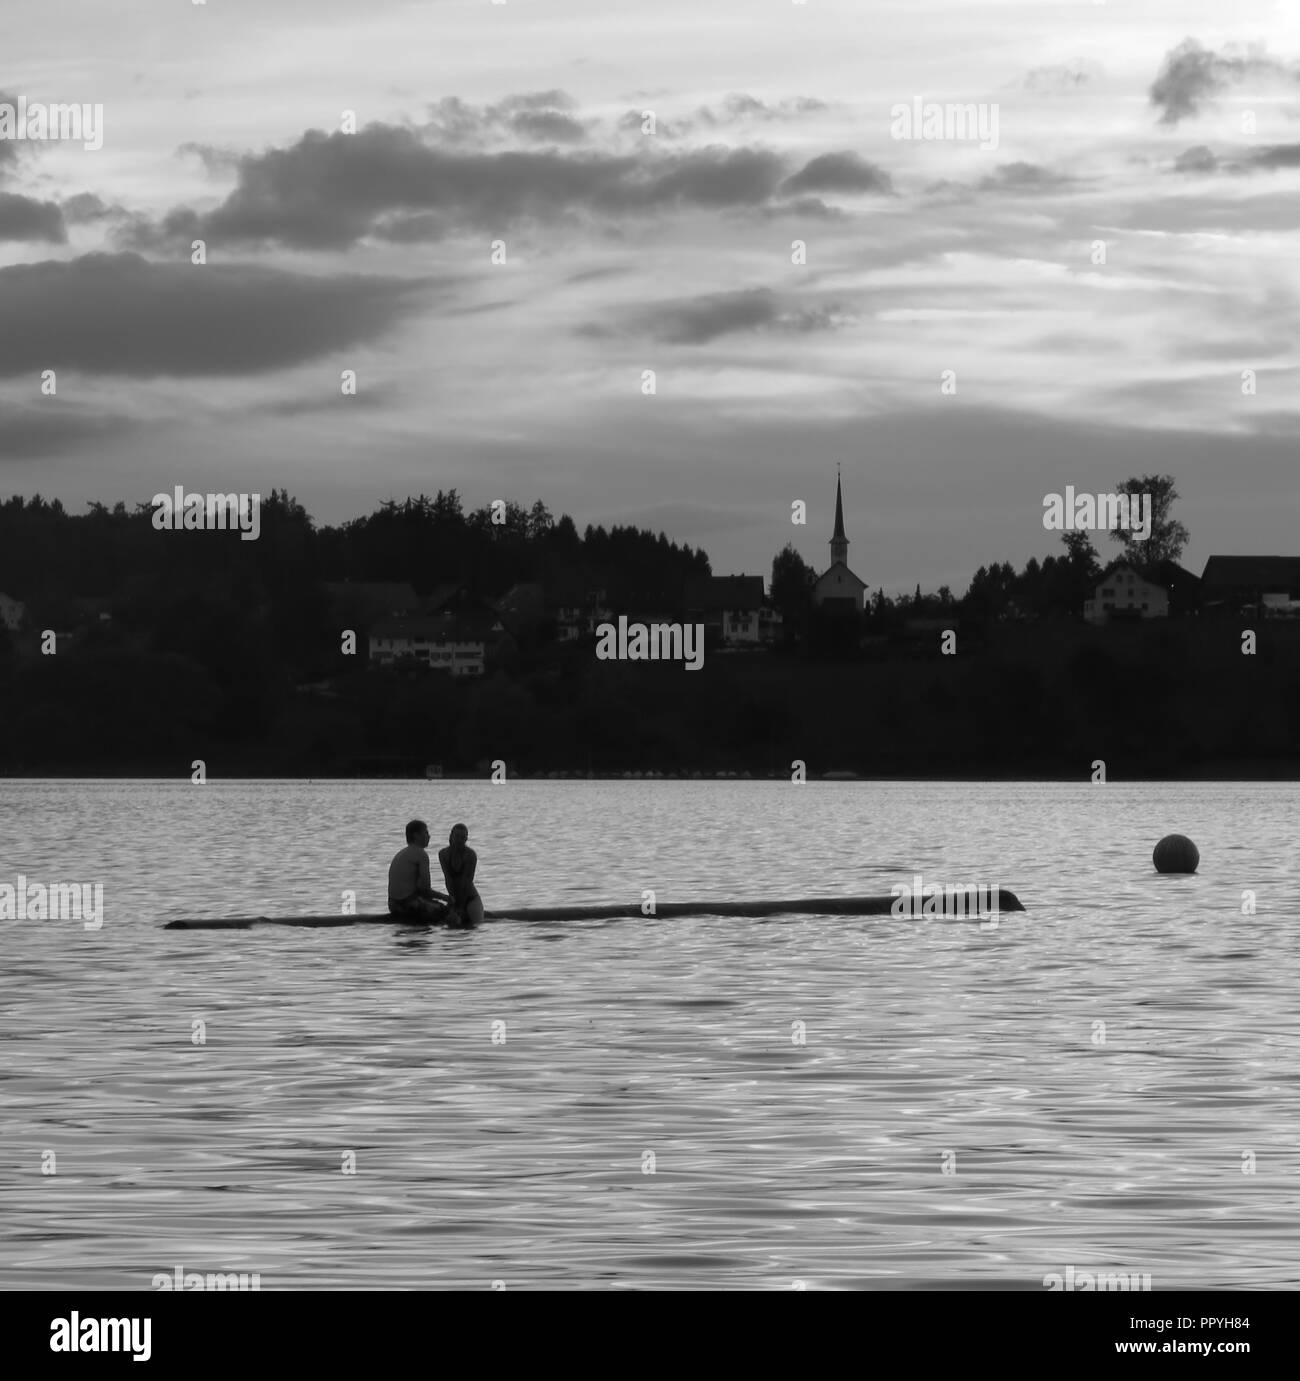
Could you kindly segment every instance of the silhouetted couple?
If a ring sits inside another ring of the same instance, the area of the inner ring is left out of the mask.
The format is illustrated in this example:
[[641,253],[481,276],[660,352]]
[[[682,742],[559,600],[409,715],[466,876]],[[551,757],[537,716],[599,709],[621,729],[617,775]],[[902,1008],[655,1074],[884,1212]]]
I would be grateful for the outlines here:
[[422,820],[412,820],[406,827],[406,846],[395,855],[390,866],[388,890],[390,914],[403,918],[474,925],[484,921],[484,908],[474,881],[478,856],[467,846],[468,828],[459,822],[450,830],[449,845],[440,851],[438,857],[447,891],[447,896],[433,892],[427,847],[431,839],[427,826]]

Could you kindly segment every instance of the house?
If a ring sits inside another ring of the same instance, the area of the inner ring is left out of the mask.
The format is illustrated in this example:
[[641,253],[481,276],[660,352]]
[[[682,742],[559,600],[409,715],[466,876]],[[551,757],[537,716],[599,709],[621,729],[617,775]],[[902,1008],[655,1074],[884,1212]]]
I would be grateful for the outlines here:
[[385,619],[374,625],[369,638],[370,664],[381,666],[425,666],[457,676],[482,676],[489,653],[505,650],[512,641],[494,616],[483,617],[428,614],[402,618]]
[[545,610],[555,620],[557,641],[570,642],[589,636],[595,636],[597,625],[614,620],[614,615],[608,604],[606,588],[586,584],[577,579],[562,579],[548,583],[545,590]]
[[1300,604],[1300,557],[1268,556],[1211,556],[1207,561],[1201,580],[1202,607],[1208,612],[1258,612],[1293,615]]
[[847,560],[849,542],[845,534],[843,516],[841,481],[837,476],[837,488],[835,522],[831,542],[831,566],[816,581],[812,590],[813,605],[822,609],[862,613],[867,585],[848,567]]
[[1095,588],[1093,597],[1084,601],[1083,616],[1085,622],[1100,624],[1116,621],[1169,617],[1169,597],[1164,587],[1144,578],[1127,562],[1119,562],[1106,573]]
[[773,637],[773,618],[780,618],[769,609],[764,619],[765,596],[763,577],[743,575],[694,577],[686,581],[683,600],[686,620],[703,624],[707,632],[730,644],[755,645]]
[[776,644],[781,639],[783,623],[783,617],[780,612],[764,604],[759,608],[759,643],[766,645]]
[[26,605],[4,593],[0,593],[0,621],[7,630],[14,631],[18,630],[22,622]]

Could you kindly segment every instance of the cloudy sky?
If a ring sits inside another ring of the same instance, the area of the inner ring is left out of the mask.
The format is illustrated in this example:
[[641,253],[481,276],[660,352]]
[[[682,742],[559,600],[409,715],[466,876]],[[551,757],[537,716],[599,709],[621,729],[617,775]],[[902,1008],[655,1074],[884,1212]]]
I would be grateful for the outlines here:
[[[103,146],[0,139],[0,492],[136,502],[168,488],[292,491],[320,521],[339,521],[390,497],[457,486],[471,507],[505,496],[591,522],[636,522],[706,548],[717,572],[764,572],[789,538],[819,570],[826,564],[837,465],[843,469],[851,564],[873,588],[965,587],[976,565],[1054,551],[1041,517],[1047,491],[1109,489],[1135,473],[1174,473],[1194,571],[1214,552],[1300,552],[1300,237],[1300,5],[1272,0],[1127,0],[1105,4],[975,0],[552,0],[364,0],[7,0],[0,101],[103,105]],[[891,108],[916,102],[981,106],[997,138],[900,139]],[[808,502],[808,527],[790,525],[795,499]],[[342,396],[341,371],[356,370],[358,395]],[[46,369],[56,370],[57,397],[41,396]]]

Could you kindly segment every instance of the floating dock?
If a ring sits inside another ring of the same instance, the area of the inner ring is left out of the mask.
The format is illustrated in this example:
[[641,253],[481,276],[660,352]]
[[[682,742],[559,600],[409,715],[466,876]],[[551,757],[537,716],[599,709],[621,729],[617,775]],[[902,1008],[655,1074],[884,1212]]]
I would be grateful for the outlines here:
[[[649,920],[686,917],[755,918],[785,915],[892,916],[899,901],[891,894],[873,896],[734,901],[658,902],[652,915],[643,913],[641,902],[520,908],[487,913],[484,921],[551,922],[632,918]],[[315,928],[362,925],[426,926],[445,923],[394,916],[386,912],[351,915],[325,915],[286,917],[187,918],[168,921],[163,928],[183,930],[240,930],[265,925]],[[930,915],[966,919],[980,919],[964,891],[951,889],[933,900],[934,910],[916,918],[927,919]],[[997,912],[1022,912],[1026,909],[1012,891],[998,889]],[[911,919],[909,896],[902,898],[902,919]]]

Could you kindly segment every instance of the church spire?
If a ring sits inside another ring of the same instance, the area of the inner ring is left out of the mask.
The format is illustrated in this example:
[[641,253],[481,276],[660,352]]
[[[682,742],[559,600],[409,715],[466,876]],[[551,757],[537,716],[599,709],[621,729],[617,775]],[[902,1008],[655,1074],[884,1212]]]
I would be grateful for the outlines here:
[[832,564],[841,563],[847,565],[847,550],[849,543],[844,530],[841,480],[837,469],[837,490],[834,532],[830,543]]

